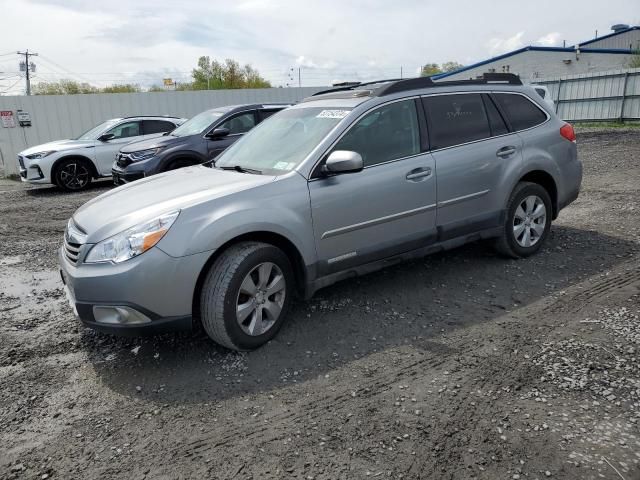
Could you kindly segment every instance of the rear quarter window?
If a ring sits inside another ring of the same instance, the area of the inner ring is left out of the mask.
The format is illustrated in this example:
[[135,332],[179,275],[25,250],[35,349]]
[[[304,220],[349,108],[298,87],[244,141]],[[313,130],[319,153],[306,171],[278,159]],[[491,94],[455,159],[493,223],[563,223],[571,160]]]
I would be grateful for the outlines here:
[[546,121],[547,116],[543,111],[524,95],[516,94],[498,93],[494,93],[493,96],[511,124],[512,129],[516,131],[531,128]]

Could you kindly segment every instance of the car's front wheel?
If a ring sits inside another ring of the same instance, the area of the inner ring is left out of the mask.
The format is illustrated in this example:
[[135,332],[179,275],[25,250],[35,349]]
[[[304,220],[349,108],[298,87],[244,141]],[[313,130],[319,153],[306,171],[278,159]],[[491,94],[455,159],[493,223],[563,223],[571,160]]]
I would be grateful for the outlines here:
[[56,167],[54,178],[54,181],[57,186],[67,191],[78,191],[87,188],[91,182],[92,177],[91,170],[86,161],[80,159],[70,158],[71,159],[62,160]]
[[552,215],[552,206],[550,197],[546,189],[539,184],[528,182],[521,182],[515,188],[511,195],[507,206],[505,223],[500,237],[496,238],[495,247],[499,253],[512,258],[520,258],[529,256],[537,252],[542,246],[550,230]]
[[259,242],[243,242],[232,246],[223,252],[214,262],[207,274],[203,286],[200,299],[202,324],[209,337],[221,345],[234,350],[250,350],[260,346],[273,338],[281,327],[289,307],[294,289],[294,277],[292,268],[288,258],[281,250],[272,245]]

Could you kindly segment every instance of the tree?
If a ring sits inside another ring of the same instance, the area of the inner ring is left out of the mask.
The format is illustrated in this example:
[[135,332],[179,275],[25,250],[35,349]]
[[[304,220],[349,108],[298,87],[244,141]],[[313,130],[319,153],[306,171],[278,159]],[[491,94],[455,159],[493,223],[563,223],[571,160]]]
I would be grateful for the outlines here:
[[139,85],[135,84],[116,84],[109,86],[105,87],[100,91],[103,93],[136,93],[142,91]]
[[631,68],[640,68],[640,50],[634,50],[633,53],[628,65],[630,69]]
[[99,93],[99,89],[96,87],[85,82],[82,83],[67,79],[62,79],[57,82],[39,82],[32,87],[32,93],[35,95],[69,95],[76,94]]
[[421,72],[421,76],[429,76],[434,75],[440,73],[442,73],[442,71],[438,65],[439,64],[433,63],[428,63],[430,64],[425,64],[422,68]]
[[39,82],[32,87],[32,91],[34,95],[69,95],[82,94],[105,93],[133,93],[142,91],[139,85],[133,84],[116,84],[102,88],[99,88],[85,82],[79,82],[67,79],[62,79],[56,82]]
[[441,64],[441,67],[440,67],[443,72],[450,72],[458,69],[463,67],[463,65],[455,61],[451,61]]
[[267,88],[271,86],[267,80],[260,76],[259,72],[248,64],[243,67],[237,61],[227,58],[223,64],[218,61],[207,56],[203,56],[198,59],[198,66],[192,70],[192,75],[193,81],[190,85],[195,90],[214,89]]
[[422,68],[421,72],[421,76],[430,76],[445,72],[450,72],[458,69],[463,67],[463,65],[457,62],[453,61],[448,61],[450,62],[445,62],[440,65],[435,63],[431,63],[425,64]]

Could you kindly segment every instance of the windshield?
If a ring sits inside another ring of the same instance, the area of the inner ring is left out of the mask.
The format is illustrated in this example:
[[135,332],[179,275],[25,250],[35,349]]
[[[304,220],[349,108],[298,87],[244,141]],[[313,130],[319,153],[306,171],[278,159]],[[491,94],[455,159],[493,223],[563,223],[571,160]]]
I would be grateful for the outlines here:
[[121,120],[119,119],[113,119],[104,122],[98,125],[87,131],[74,140],[94,140],[107,129],[115,124]]
[[318,107],[306,107],[302,108],[286,109],[270,117],[248,133],[223,153],[215,162],[215,167],[223,168],[240,167],[247,170],[256,170],[266,174],[279,175],[295,169],[332,129],[350,112],[351,108],[330,109]]
[[170,135],[181,137],[203,133],[214,121],[222,116],[225,112],[215,111],[205,111],[195,116],[171,132]]

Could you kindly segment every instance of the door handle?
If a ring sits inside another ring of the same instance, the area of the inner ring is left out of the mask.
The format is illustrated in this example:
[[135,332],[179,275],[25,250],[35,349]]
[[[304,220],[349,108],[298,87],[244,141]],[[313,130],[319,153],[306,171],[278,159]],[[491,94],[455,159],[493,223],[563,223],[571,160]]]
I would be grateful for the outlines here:
[[515,153],[516,151],[516,147],[512,146],[506,146],[501,148],[495,153],[499,157],[506,157]]
[[428,168],[423,168],[415,169],[411,171],[406,175],[406,179],[409,180],[414,180],[430,176],[432,172],[431,168],[427,167]]

